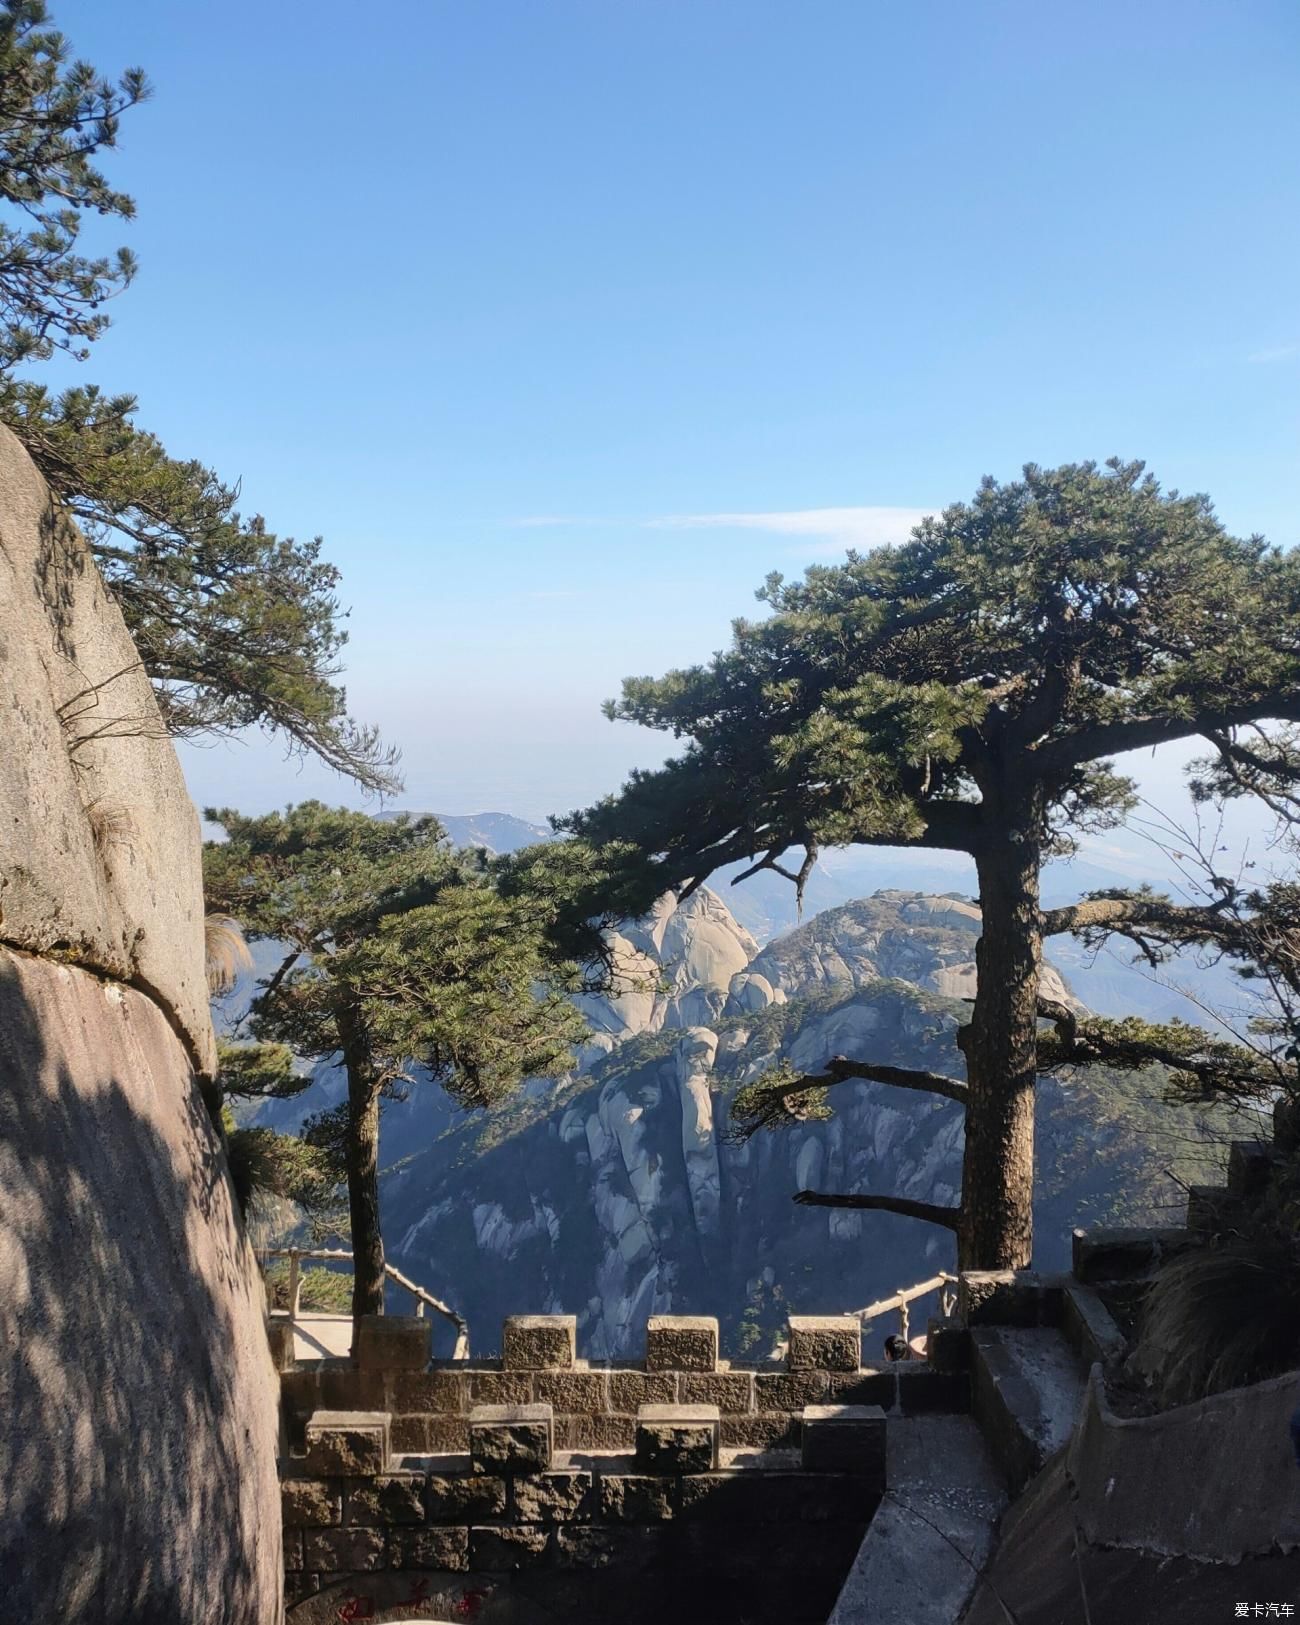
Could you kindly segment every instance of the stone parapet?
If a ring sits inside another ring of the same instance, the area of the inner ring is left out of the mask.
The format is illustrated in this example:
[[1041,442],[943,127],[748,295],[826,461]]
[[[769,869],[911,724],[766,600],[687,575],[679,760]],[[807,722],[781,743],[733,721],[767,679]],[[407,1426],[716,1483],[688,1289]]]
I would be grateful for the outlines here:
[[713,1372],[717,1369],[719,1350],[719,1327],[716,1317],[661,1315],[650,1317],[647,1322],[646,1343],[646,1369],[650,1371]]
[[364,1315],[357,1321],[355,1335],[356,1363],[362,1371],[402,1371],[423,1372],[429,1363],[432,1350],[432,1325],[424,1316]]
[[[955,1323],[935,1324],[930,1361],[899,1362],[880,1369],[861,1366],[859,1325],[853,1317],[792,1317],[785,1361],[743,1367],[717,1357],[717,1322],[707,1317],[651,1317],[645,1364],[603,1365],[577,1358],[575,1317],[522,1315],[506,1322],[507,1358],[428,1362],[423,1369],[403,1368],[424,1347],[417,1332],[409,1343],[406,1327],[396,1316],[391,1345],[379,1326],[362,1340],[362,1363],[340,1358],[301,1363],[283,1371],[280,1384],[289,1451],[302,1452],[307,1420],[319,1410],[388,1412],[392,1450],[425,1454],[461,1453],[470,1450],[470,1413],[482,1406],[549,1406],[553,1420],[552,1449],[631,1452],[635,1448],[637,1416],[643,1406],[714,1405],[719,1415],[719,1446],[757,1450],[798,1447],[801,1414],[808,1404],[871,1405],[905,1413],[970,1410],[965,1328]],[[1029,1294],[1034,1314],[1056,1317],[1039,1302],[1057,1292],[1055,1278],[1037,1278]]]
[[519,1315],[507,1317],[503,1327],[502,1368],[509,1371],[572,1369],[576,1362],[576,1317],[571,1315]]
[[788,1322],[787,1364],[790,1371],[817,1369],[833,1371],[858,1371],[861,1361],[861,1325],[855,1317],[840,1316],[790,1316]]

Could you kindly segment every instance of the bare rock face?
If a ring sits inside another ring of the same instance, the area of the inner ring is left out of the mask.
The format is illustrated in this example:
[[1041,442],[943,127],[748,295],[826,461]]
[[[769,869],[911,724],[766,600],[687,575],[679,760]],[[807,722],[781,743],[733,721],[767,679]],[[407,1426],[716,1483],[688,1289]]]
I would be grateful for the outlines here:
[[223,1152],[198,1085],[215,1060],[203,965],[203,912],[198,823],[138,656],[80,535],[53,508],[43,482],[12,435],[0,429],[0,984],[0,1564],[6,1606],[17,1617],[96,1625],[268,1625],[281,1616],[282,1576],[276,1469],[277,1391],[255,1262],[236,1211]]
[[201,861],[197,818],[137,651],[79,532],[53,505],[43,480],[13,434],[0,428],[0,742],[5,758],[0,780],[0,940],[37,954],[56,954],[148,990],[177,1025],[199,1070],[213,1069],[214,1049],[204,974]]

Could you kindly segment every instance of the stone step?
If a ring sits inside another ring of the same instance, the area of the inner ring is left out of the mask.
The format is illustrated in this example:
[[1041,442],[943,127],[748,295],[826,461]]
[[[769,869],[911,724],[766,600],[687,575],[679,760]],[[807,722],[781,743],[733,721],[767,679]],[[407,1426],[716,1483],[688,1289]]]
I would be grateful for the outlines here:
[[972,1330],[972,1409],[994,1456],[1002,1468],[1012,1494],[1017,1494],[1050,1456],[1067,1442],[1081,1406],[1087,1370],[1063,1333],[1051,1328],[983,1327]]
[[973,1419],[967,1416],[934,1415],[886,1419],[889,1485],[843,1584],[827,1625],[955,1625],[972,1593],[979,1573],[991,1554],[996,1526],[1008,1502],[1003,1477]]

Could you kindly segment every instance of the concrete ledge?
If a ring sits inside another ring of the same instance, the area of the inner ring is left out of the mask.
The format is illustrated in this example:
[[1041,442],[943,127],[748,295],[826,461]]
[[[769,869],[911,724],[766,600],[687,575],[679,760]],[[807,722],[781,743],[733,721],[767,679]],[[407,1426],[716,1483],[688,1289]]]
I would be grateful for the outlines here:
[[1063,1329],[1067,1340],[1087,1367],[1099,1362],[1104,1364],[1121,1361],[1127,1353],[1127,1343],[1102,1299],[1093,1289],[1081,1283],[1074,1283],[1066,1290]]
[[[1094,1367],[1066,1460],[1080,1525],[1092,1545],[1146,1550],[1167,1556],[1187,1556],[1199,1561],[1235,1564],[1250,1556],[1300,1551],[1300,1516],[1296,1495],[1296,1466],[1288,1432],[1300,1374],[1294,1372],[1149,1417],[1121,1418],[1108,1409],[1101,1370]],[[1225,1463],[1249,1463],[1251,1471],[1225,1474]]]

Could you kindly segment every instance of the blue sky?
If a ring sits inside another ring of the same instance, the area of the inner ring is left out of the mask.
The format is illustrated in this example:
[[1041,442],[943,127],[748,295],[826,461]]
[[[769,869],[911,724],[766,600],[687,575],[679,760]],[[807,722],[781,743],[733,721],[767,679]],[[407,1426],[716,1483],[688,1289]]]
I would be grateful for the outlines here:
[[[370,18],[338,1],[55,0],[56,21],[102,70],[142,63],[156,98],[127,119],[111,175],[141,206],[127,235],[143,266],[83,376],[140,395],[142,419],[177,453],[211,461],[279,531],[324,535],[352,610],[347,682],[355,711],[403,746],[410,805],[460,812],[495,808],[535,817],[589,800],[666,753],[663,739],[603,721],[597,707],[623,676],[708,657],[765,574],[905,532],[911,515],[970,494],[981,474],[1110,454],[1144,457],[1166,484],[1211,492],[1230,527],[1292,545],[1300,534],[1300,11],[1291,0],[982,3],[810,0],[397,0]],[[259,809],[310,794],[354,800],[340,780],[257,744],[184,753],[194,797]]]

